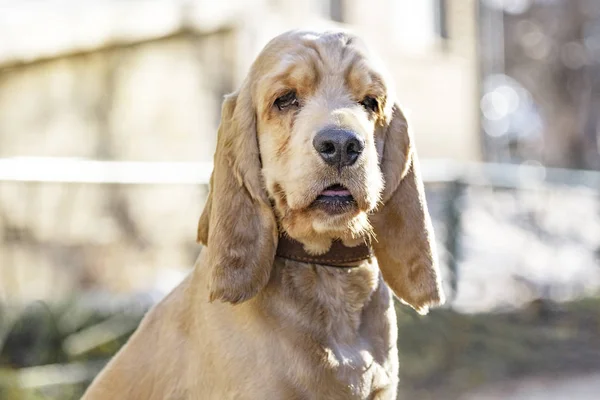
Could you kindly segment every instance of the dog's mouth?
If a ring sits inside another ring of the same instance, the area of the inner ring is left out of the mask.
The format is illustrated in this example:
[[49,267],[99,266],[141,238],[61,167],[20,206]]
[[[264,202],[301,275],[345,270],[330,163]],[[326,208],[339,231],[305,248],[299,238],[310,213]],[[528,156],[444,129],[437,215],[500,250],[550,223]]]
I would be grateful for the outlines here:
[[345,187],[339,184],[334,184],[324,189],[311,204],[312,207],[320,209],[332,215],[342,214],[347,212],[354,211],[357,207],[356,201],[349,190]]

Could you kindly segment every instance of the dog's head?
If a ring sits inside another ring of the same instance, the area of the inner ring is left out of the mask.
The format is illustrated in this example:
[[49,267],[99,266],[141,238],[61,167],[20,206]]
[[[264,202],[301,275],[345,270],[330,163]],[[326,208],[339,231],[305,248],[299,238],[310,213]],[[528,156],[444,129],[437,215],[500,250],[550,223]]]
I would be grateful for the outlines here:
[[306,251],[315,254],[325,253],[336,238],[351,246],[367,241],[372,244],[384,279],[398,297],[420,312],[443,301],[435,260],[434,240],[419,173],[417,157],[407,124],[391,90],[392,85],[380,64],[357,37],[344,32],[324,33],[292,31],[273,39],[258,56],[240,90],[224,100],[209,198],[201,217],[198,232],[199,241],[208,246],[208,261],[211,267],[211,299],[220,299],[234,303],[246,300],[256,294],[268,281],[280,231],[304,244]]

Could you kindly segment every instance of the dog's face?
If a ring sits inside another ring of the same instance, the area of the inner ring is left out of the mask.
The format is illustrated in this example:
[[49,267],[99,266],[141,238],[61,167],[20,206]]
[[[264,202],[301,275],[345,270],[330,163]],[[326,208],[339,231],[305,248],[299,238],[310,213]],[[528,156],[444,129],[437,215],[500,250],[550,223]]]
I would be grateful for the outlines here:
[[210,194],[199,224],[198,239],[207,246],[211,275],[211,299],[220,299],[234,303],[246,300],[256,294],[268,282],[280,231],[301,242],[309,253],[319,254],[327,251],[333,239],[340,239],[349,247],[370,239],[383,276],[396,295],[422,313],[442,300],[431,227],[416,157],[405,119],[396,103],[383,69],[358,38],[344,32],[322,33],[293,31],[273,39],[258,56],[240,90],[224,100]]
[[291,237],[302,242],[309,252],[320,253],[327,251],[332,239],[342,239],[350,245],[371,232],[367,214],[377,207],[383,187],[383,178],[376,144],[382,142],[383,126],[390,117],[391,109],[387,102],[389,96],[383,75],[358,39],[343,34],[317,35],[312,33],[292,32],[268,44],[253,66],[260,72],[254,79],[253,96],[256,107],[256,123],[262,166],[262,174],[269,197],[273,200],[280,227]]

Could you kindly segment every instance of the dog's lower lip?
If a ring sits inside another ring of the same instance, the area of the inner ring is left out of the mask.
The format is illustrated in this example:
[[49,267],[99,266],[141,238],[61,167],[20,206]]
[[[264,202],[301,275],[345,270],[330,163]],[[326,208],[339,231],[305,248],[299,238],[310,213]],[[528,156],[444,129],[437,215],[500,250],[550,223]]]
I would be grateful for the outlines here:
[[315,201],[336,202],[354,202],[354,199],[350,193],[348,191],[348,194],[342,195],[343,194],[339,194],[329,195],[324,193],[318,196]]
[[320,194],[323,196],[349,196],[351,195],[349,191],[347,190],[325,190]]
[[320,209],[331,215],[336,215],[341,214],[355,210],[357,206],[357,204],[354,198],[348,190],[340,185],[335,185],[325,189],[314,201],[311,206],[314,208]]

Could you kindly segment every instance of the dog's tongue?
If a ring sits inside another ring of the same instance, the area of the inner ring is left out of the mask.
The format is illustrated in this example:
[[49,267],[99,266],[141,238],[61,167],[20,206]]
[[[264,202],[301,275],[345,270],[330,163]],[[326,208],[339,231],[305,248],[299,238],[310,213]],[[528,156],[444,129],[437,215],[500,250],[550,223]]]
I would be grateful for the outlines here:
[[347,189],[340,185],[334,185],[325,189],[321,194],[324,196],[350,196],[351,194]]

